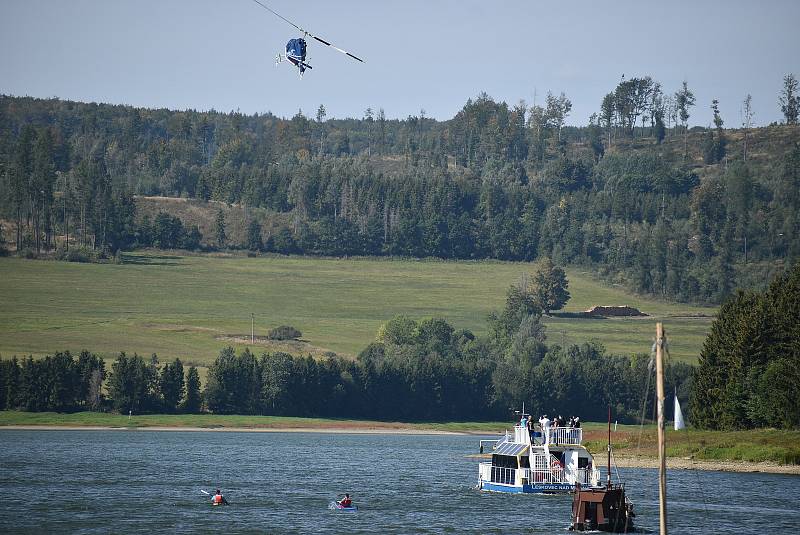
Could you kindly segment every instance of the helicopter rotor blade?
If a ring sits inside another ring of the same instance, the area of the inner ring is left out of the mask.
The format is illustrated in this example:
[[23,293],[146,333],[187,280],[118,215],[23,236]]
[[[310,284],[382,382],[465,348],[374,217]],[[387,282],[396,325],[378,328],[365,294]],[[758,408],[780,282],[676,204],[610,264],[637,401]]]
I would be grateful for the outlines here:
[[273,14],[299,30],[302,32],[306,32],[301,27],[289,20],[284,17],[264,4],[258,0],[251,0],[260,6]]
[[364,63],[364,60],[347,51],[342,49],[323,39],[319,37],[309,33],[309,35],[318,41],[346,55],[360,62]]

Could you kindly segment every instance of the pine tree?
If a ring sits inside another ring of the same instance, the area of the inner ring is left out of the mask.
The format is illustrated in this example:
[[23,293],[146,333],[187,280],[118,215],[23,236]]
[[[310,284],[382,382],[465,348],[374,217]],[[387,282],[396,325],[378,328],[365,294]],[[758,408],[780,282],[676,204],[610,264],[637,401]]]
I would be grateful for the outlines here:
[[532,281],[535,294],[542,310],[547,314],[554,310],[558,310],[562,308],[570,298],[568,290],[568,281],[563,269],[553,264],[551,258],[545,258],[540,263],[535,273]]
[[186,388],[185,397],[183,401],[182,408],[183,412],[190,413],[196,413],[200,412],[202,399],[201,396],[201,384],[198,371],[195,366],[190,366],[186,378]]
[[606,129],[607,135],[607,144],[610,148],[612,141],[612,129],[615,119],[615,95],[613,92],[605,95],[601,105],[601,119],[603,127]]
[[17,357],[15,356],[8,362],[8,366],[5,375],[5,400],[4,398],[5,409],[10,410],[16,409],[20,406],[21,370]]
[[781,110],[784,115],[787,124],[793,125],[798,123],[798,115],[800,115],[800,95],[798,95],[798,81],[791,72],[784,77],[784,86],[779,99],[781,106]]
[[688,154],[688,118],[690,117],[689,108],[695,104],[695,97],[692,91],[688,89],[687,81],[683,81],[682,87],[679,91],[675,93],[676,104],[681,122],[684,128],[684,159]]
[[219,209],[216,220],[216,231],[217,243],[219,248],[223,248],[226,246],[227,240],[225,220],[225,215],[223,210]]
[[159,384],[164,409],[168,412],[173,412],[177,410],[179,403],[184,396],[185,389],[183,365],[180,359],[176,358],[174,362],[165,364],[162,368]]
[[712,102],[713,119],[716,131],[716,139],[714,145],[714,152],[713,157],[715,162],[720,162],[725,158],[727,141],[723,128],[724,122],[719,111],[719,101],[715,98]]
[[320,104],[316,114],[316,122],[319,133],[319,150],[318,154],[321,156],[323,154],[325,133],[323,123],[325,120],[327,113],[325,108],[323,104]]
[[153,404],[151,399],[153,395],[152,386],[157,377],[152,377],[152,372],[155,368],[155,364],[148,365],[141,356],[135,354],[129,358],[123,351],[112,365],[112,369],[108,382],[108,391],[113,403],[113,408],[123,414],[129,411],[137,412],[150,410]]
[[657,144],[661,144],[665,138],[666,134],[666,129],[664,123],[664,112],[663,108],[654,111],[654,135]]
[[745,98],[742,104],[742,125],[744,133],[743,140],[743,161],[747,162],[748,136],[750,127],[751,129],[754,113],[752,106],[752,97],[749,93]]
[[33,168],[33,147],[36,136],[35,129],[27,123],[23,128],[18,140],[11,169],[11,197],[16,219],[16,252],[21,252],[23,239],[22,229],[24,210]]
[[247,246],[249,250],[254,251],[259,251],[263,249],[263,245],[262,241],[261,234],[262,229],[260,224],[257,219],[252,219],[248,225]]
[[34,242],[38,253],[44,247],[49,249],[52,226],[52,220],[53,191],[56,178],[53,157],[52,138],[49,129],[45,128],[39,131],[33,150],[32,157],[33,157],[31,174],[29,185],[30,203],[34,225]]

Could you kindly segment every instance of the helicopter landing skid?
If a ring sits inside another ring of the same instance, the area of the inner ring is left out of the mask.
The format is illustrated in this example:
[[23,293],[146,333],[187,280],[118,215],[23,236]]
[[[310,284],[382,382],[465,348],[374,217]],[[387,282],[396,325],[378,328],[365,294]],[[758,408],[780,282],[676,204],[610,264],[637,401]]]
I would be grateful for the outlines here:
[[294,66],[298,68],[301,79],[303,75],[303,70],[308,69],[314,69],[311,65],[298,59],[281,54],[277,54],[275,62],[276,67],[280,63],[281,63],[285,60],[289,62]]

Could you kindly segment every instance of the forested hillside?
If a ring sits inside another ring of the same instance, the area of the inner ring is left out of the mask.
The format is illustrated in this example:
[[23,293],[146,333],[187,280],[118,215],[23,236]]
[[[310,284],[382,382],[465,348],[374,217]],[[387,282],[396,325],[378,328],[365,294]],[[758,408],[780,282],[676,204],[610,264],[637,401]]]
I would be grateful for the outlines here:
[[[246,248],[265,251],[327,255],[388,255],[528,260],[547,255],[559,264],[582,264],[634,290],[673,299],[719,303],[736,288],[760,285],[800,253],[800,128],[795,124],[727,130],[716,102],[714,128],[686,128],[693,99],[685,86],[672,97],[648,77],[623,81],[607,95],[585,128],[563,126],[572,106],[567,97],[548,94],[545,106],[496,102],[485,94],[467,102],[455,118],[439,122],[420,114],[403,120],[387,120],[384,111],[367,110],[363,119],[327,119],[322,105],[312,118],[302,112],[287,120],[270,115],[137,109],[132,107],[0,96],[0,158],[2,234],[7,248],[29,256],[80,245],[108,253],[143,246],[170,248]],[[133,196],[187,197],[203,216],[193,220],[176,208],[180,203],[138,199]]]

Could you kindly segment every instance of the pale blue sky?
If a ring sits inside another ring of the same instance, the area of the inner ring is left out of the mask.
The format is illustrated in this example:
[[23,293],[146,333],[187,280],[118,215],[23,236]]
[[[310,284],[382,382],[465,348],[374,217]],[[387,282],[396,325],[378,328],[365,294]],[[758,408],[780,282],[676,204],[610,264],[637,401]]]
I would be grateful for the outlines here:
[[274,67],[273,57],[297,31],[249,0],[0,0],[0,89],[1,93],[181,109],[262,112],[291,117],[299,108],[312,117],[321,102],[332,117],[361,117],[366,107],[385,108],[387,116],[403,118],[424,108],[429,117],[450,119],[468,99],[484,91],[498,100],[532,102],[535,90],[540,104],[546,91],[565,92],[574,104],[570,124],[584,124],[624,73],[627,77],[651,75],[673,93],[685,77],[698,100],[689,123],[704,125],[711,123],[710,101],[717,97],[727,127],[740,125],[740,102],[751,92],[758,125],[782,119],[777,99],[785,72],[800,76],[800,1],[683,0],[527,1],[428,0],[262,1],[289,19],[366,60],[364,65],[312,41],[308,51],[313,68],[302,81],[286,64]]

